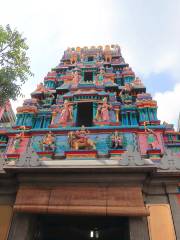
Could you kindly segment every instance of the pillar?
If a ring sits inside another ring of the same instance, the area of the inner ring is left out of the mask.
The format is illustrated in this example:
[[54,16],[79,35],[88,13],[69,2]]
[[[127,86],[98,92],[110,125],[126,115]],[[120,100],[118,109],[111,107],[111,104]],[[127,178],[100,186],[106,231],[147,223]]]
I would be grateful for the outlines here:
[[8,240],[34,240],[35,231],[36,229],[36,215],[29,214],[23,213],[14,213],[13,217],[12,222],[9,233]]
[[153,112],[155,122],[157,119],[158,121],[157,114],[157,108],[153,108],[152,110]]
[[178,190],[177,185],[173,185],[167,184],[166,186],[166,190],[168,195],[169,205],[170,203],[171,212],[174,224],[175,231],[176,235],[176,239],[179,240],[180,240],[180,202],[178,202],[178,194],[180,195],[178,192]]
[[129,228],[130,236],[130,240],[149,240],[148,228],[147,223],[147,218],[145,217],[130,217],[129,220]]
[[2,240],[6,240],[7,238],[8,233],[11,222],[12,212],[12,206],[8,205],[0,205],[0,239]]
[[155,120],[154,117],[153,109],[152,108],[148,108],[149,121],[150,120],[151,121]]
[[148,109],[146,108],[144,108],[145,117],[145,121],[149,121]]
[[22,126],[23,124],[24,118],[24,114],[17,114],[17,118],[16,123],[17,126]]

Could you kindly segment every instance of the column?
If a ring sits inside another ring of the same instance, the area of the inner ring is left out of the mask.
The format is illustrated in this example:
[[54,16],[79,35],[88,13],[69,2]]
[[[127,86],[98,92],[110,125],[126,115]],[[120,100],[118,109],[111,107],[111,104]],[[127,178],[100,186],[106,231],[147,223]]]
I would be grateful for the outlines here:
[[139,117],[139,121],[142,122],[143,120],[142,113],[141,109],[138,109]]
[[133,120],[134,124],[132,125],[138,125],[136,112],[133,112]]
[[133,125],[133,113],[131,111],[129,114],[130,120],[130,124],[128,125]]
[[93,121],[96,117],[97,111],[97,107],[98,107],[97,103],[93,103]]
[[145,117],[145,121],[149,121],[148,110],[147,108],[144,108]]
[[158,121],[157,114],[157,108],[153,108],[155,109],[152,109],[154,117],[155,122],[157,119]]
[[36,219],[36,215],[21,213],[14,213],[13,217],[12,222],[9,233],[8,240],[33,240],[36,228],[36,224],[35,223]]
[[148,113],[150,122],[151,121],[155,120],[154,119],[153,109],[152,108],[148,108]]
[[22,126],[24,121],[24,114],[17,114],[17,118],[16,125],[18,126]]
[[8,205],[0,205],[0,239],[2,240],[6,240],[8,235],[9,228],[10,228],[12,213],[12,206]]
[[73,114],[72,112],[73,118],[73,122],[76,123],[77,119],[77,104],[74,104],[73,107]]
[[129,228],[130,236],[130,240],[149,240],[148,228],[147,223],[147,218],[143,217],[130,217],[129,220]]
[[166,188],[168,195],[169,202],[170,206],[173,219],[175,231],[176,232],[176,236],[177,240],[180,240],[180,202],[178,202],[178,194],[180,197],[180,193],[179,195],[177,185],[168,185],[170,184],[166,185]]
[[24,124],[26,126],[31,126],[32,128],[32,124],[33,114],[32,113],[28,113],[27,115],[26,113]]

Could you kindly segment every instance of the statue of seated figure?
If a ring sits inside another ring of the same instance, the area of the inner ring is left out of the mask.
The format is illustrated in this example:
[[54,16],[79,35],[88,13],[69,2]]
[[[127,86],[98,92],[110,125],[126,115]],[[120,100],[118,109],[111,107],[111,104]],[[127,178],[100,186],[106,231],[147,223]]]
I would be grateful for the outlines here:
[[74,132],[72,131],[68,133],[68,141],[71,148],[75,150],[83,149],[88,150],[92,149],[96,149],[96,147],[94,141],[90,139],[87,135],[88,133],[89,135],[89,131],[84,128],[86,127],[82,126],[81,129]]
[[42,147],[43,151],[54,151],[55,149],[55,138],[52,132],[51,131],[45,135],[42,140]]

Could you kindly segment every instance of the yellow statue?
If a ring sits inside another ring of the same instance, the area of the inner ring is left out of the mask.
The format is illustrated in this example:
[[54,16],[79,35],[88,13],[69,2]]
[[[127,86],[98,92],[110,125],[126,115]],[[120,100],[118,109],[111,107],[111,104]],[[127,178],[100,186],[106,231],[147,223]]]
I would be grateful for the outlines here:
[[43,151],[51,151],[55,149],[55,138],[52,132],[51,131],[49,132],[43,137],[42,142]]
[[78,130],[75,132],[72,131],[68,133],[68,141],[71,148],[76,150],[83,149],[87,150],[92,149],[96,149],[96,147],[94,141],[90,139],[87,135],[88,133],[89,135],[89,131],[84,128],[86,127],[82,126],[80,130]]

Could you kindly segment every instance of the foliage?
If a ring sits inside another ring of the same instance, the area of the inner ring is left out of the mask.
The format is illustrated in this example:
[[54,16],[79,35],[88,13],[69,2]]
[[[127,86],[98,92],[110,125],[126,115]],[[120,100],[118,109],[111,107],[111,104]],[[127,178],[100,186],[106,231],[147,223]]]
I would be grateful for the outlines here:
[[0,24],[0,105],[4,104],[7,99],[11,99],[16,100],[17,96],[22,96],[21,91],[21,87],[24,82],[28,79],[28,76],[32,76],[32,73],[30,69],[29,59],[26,54],[28,47],[26,43],[26,39],[22,37],[22,35],[16,29],[12,30],[8,24],[4,29]]

